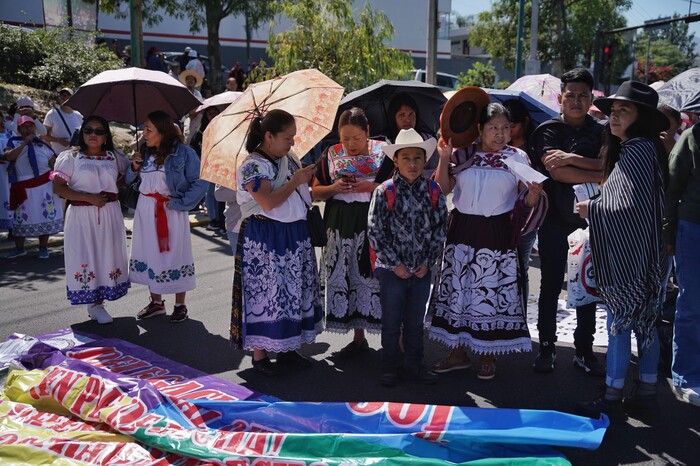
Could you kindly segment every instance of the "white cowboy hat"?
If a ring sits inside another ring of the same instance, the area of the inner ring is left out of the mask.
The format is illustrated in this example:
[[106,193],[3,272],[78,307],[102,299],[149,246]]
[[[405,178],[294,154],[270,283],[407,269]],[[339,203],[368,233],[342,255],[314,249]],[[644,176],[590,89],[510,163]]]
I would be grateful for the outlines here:
[[186,84],[187,77],[191,76],[195,78],[196,82],[194,87],[199,87],[201,86],[203,82],[203,78],[200,74],[193,70],[186,70],[181,72],[178,78],[181,82],[182,83],[186,85],[187,83]]
[[426,154],[426,163],[434,155],[437,145],[436,139],[431,137],[424,141],[422,137],[415,129],[401,130],[396,138],[395,144],[393,144],[382,147],[382,150],[387,157],[393,158],[396,152],[403,148],[412,147],[420,148],[424,150]]

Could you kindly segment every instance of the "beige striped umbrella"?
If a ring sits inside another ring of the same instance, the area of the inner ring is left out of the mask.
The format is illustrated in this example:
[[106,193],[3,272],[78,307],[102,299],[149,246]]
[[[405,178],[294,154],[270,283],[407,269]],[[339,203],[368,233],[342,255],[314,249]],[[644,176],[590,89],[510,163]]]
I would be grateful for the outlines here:
[[296,155],[301,158],[319,142],[332,128],[337,110],[345,88],[315,69],[308,69],[290,73],[279,78],[250,85],[239,98],[209,124],[204,134],[202,149],[201,178],[236,190],[236,169],[248,154],[245,145],[252,119],[273,109],[283,109],[295,117],[297,132],[293,149]]

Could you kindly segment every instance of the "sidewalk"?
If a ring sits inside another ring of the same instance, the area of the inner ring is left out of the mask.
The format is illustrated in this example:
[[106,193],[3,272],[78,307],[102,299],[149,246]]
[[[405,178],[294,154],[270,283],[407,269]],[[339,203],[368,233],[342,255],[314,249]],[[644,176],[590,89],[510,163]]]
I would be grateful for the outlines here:
[[[209,219],[204,211],[189,212],[190,227],[195,227],[205,225],[209,223]],[[8,239],[8,233],[5,231],[0,234],[0,257],[6,252],[14,248],[14,241]],[[129,212],[124,214],[124,222],[127,233],[127,236],[131,236],[133,225],[133,210],[130,209]],[[62,246],[64,240],[63,231],[49,237],[49,248],[57,246]],[[29,250],[38,248],[38,238],[26,238],[25,243],[25,249]]]

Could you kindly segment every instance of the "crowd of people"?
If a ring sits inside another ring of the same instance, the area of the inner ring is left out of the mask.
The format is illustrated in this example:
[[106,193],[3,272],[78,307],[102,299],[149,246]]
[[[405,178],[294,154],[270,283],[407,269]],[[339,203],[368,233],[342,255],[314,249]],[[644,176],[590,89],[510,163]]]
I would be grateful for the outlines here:
[[[658,102],[657,91],[639,82],[624,82],[615,95],[594,101],[605,121],[591,116],[593,80],[587,69],[574,69],[561,75],[561,114],[535,127],[521,101],[492,102],[481,88],[460,89],[444,106],[439,136],[418,127],[419,109],[410,94],[397,94],[387,107],[391,134],[381,140],[370,137],[368,118],[362,108],[347,109],[338,116],[338,143],[329,145],[317,161],[304,167],[292,150],[297,129],[294,117],[281,109],[262,112],[252,119],[245,144],[247,154],[238,166],[236,191],[199,179],[203,132],[219,110],[190,113],[182,123],[159,111],[147,115],[140,144],[129,159],[114,147],[108,121],[93,115],[84,118],[64,104],[73,91],[63,88],[42,126],[30,98],[20,97],[12,123],[3,128],[0,186],[4,204],[0,226],[12,230],[16,246],[7,258],[25,256],[24,237],[40,237],[39,258],[48,257],[47,236],[64,230],[67,297],[73,305],[87,305],[88,316],[103,325],[113,321],[104,303],[124,297],[133,282],[148,286],[151,300],[136,316],[141,320],[167,314],[164,294],[175,294],[171,322],[187,320],[186,293],[197,285],[187,212],[204,200],[229,237],[234,258],[230,335],[235,347],[251,352],[253,369],[277,377],[281,367],[306,368],[313,363],[298,351],[324,330],[353,335],[337,356],[349,359],[369,350],[366,332],[381,334],[381,384],[391,387],[406,379],[433,385],[441,373],[471,368],[473,357],[478,357],[477,378],[494,379],[497,357],[533,350],[527,323],[528,265],[535,240],[541,266],[538,306],[539,347],[532,369],[547,373],[556,369],[557,307],[567,265],[568,235],[580,228],[588,228],[599,296],[607,309],[608,349],[605,365],[593,352],[596,302],[577,308],[573,364],[585,375],[606,378],[601,398],[576,405],[579,412],[591,416],[623,414],[624,410],[654,408],[657,390],[659,346],[656,324],[672,269],[679,288],[673,350],[672,380],[679,399],[700,406],[700,317],[694,300],[696,241],[700,236],[700,184],[692,168],[700,158],[699,125],[680,131],[680,112]],[[116,193],[123,183],[136,186],[140,194],[135,211],[131,257],[127,257],[123,217]],[[326,244],[321,249],[319,267],[306,216],[312,201],[325,201]],[[445,345],[450,351],[431,368],[423,364],[423,336],[426,328],[428,337]],[[639,375],[632,390],[623,390],[631,355],[631,332],[638,341]],[[193,95],[202,78],[195,66],[179,74]],[[518,166],[548,176],[542,184],[516,176]],[[595,195],[581,200],[573,186],[593,182]],[[232,71],[233,87],[240,77]],[[448,195],[454,208],[448,213]]]

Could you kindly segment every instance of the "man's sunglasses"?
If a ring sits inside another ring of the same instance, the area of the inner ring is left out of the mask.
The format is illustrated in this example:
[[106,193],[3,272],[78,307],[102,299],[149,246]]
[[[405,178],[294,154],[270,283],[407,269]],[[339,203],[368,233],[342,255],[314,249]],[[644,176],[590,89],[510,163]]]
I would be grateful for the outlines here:
[[106,135],[106,130],[99,128],[98,128],[87,127],[83,129],[83,133],[87,135],[90,135],[94,133],[97,136],[102,136]]

